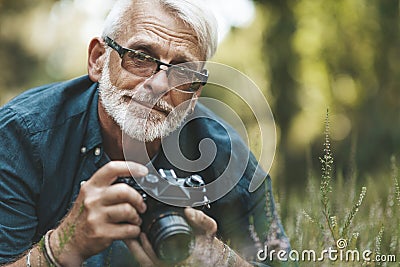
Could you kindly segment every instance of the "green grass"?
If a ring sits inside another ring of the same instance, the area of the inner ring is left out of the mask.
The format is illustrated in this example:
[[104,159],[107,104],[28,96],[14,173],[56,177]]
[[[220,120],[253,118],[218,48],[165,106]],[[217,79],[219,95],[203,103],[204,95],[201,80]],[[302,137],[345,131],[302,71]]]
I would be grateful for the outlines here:
[[[391,166],[391,170],[379,177],[358,177],[357,168],[353,166],[353,173],[348,177],[343,177],[340,171],[334,171],[334,158],[332,154],[329,133],[329,117],[327,112],[325,130],[324,150],[320,159],[321,166],[319,170],[309,170],[305,190],[281,199],[280,206],[285,208],[285,214],[282,220],[287,234],[291,240],[292,249],[299,251],[301,256],[302,250],[315,250],[317,259],[323,249],[338,249],[337,244],[338,240],[345,241],[346,247],[343,251],[338,250],[338,257],[356,249],[360,254],[360,261],[332,261],[327,258],[320,262],[300,261],[298,266],[400,266],[400,197],[399,174],[394,155],[388,163],[388,167]],[[367,262],[362,260],[362,253],[365,249],[371,251],[370,259],[378,255],[395,255],[397,262]],[[363,185],[358,185],[359,181],[363,181]]]

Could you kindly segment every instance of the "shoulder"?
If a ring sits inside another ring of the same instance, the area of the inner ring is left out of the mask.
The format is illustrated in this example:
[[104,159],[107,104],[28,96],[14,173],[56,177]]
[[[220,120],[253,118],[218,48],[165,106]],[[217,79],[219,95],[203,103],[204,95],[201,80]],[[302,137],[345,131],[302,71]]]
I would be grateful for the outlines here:
[[208,137],[222,144],[227,145],[230,147],[230,143],[234,142],[242,146],[246,147],[246,145],[243,141],[242,136],[232,126],[219,116],[203,104],[199,103],[196,106],[195,112],[188,117],[186,123],[189,126],[188,129],[193,131],[196,134],[193,136],[198,136],[199,138],[203,138]]
[[224,153],[232,163],[231,166],[234,166],[235,171],[238,171],[238,168],[246,169],[245,174],[250,179],[255,175],[265,178],[267,175],[260,167],[256,158],[250,150],[249,145],[249,141],[245,126],[243,125],[235,125],[234,127],[201,103],[196,106],[196,111],[188,118],[190,126],[187,128],[191,130],[192,137],[199,140],[206,138],[212,139],[220,153]]
[[19,95],[0,108],[0,116],[3,118],[0,122],[0,128],[2,123],[6,123],[4,119],[10,120],[13,118],[21,123],[23,123],[30,133],[40,132],[56,126],[63,123],[70,118],[87,110],[88,104],[91,100],[97,86],[86,75],[79,78],[63,82],[55,83],[50,84],[30,89]]

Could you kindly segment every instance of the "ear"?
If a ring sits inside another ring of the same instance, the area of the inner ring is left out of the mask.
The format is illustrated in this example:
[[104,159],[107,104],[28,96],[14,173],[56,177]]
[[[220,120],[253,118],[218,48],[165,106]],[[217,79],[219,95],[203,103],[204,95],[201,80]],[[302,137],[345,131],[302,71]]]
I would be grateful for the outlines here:
[[101,39],[99,38],[93,38],[90,43],[89,45],[88,52],[88,74],[90,78],[93,82],[98,82],[101,76],[104,63],[105,49]]

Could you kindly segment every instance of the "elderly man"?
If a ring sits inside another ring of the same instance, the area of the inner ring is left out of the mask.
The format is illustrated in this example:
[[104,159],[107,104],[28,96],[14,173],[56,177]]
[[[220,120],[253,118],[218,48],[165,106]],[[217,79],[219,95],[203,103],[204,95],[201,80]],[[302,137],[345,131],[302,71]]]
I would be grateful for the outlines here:
[[[30,90],[17,97],[0,109],[0,178],[0,263],[14,266],[170,266],[171,262],[163,261],[150,242],[149,233],[144,234],[141,226],[149,204],[137,188],[115,182],[120,177],[143,177],[147,175],[149,163],[156,168],[174,168],[168,160],[161,141],[178,129],[185,118],[197,112],[219,121],[217,117],[196,101],[208,76],[201,62],[210,58],[216,50],[216,30],[213,17],[198,1],[178,0],[122,0],[116,2],[107,19],[102,38],[94,38],[89,45],[88,75],[70,81],[48,85]],[[248,266],[255,260],[258,250],[266,244],[288,250],[288,242],[275,211],[269,176],[265,175],[265,184],[251,194],[246,190],[258,164],[252,155],[246,161],[246,170],[239,176],[240,180],[229,193],[203,210],[186,208],[183,213],[195,236],[194,248],[189,257],[173,264],[192,266]],[[199,140],[210,137],[217,145],[218,153],[212,165],[200,173],[207,183],[212,182],[226,166],[225,158],[236,151],[228,151],[226,132],[212,120],[197,120],[182,131],[183,149],[190,158],[196,158]],[[233,139],[243,151],[247,149],[236,135]],[[188,176],[192,174],[175,168],[179,176]]]

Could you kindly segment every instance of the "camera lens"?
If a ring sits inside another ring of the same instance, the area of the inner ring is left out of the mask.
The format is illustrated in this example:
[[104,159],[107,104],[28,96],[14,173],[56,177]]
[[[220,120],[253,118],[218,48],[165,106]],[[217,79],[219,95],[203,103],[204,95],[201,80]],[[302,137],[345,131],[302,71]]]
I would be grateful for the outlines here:
[[153,224],[149,230],[149,239],[158,257],[162,260],[172,263],[180,262],[190,256],[195,244],[195,238],[190,227],[184,218],[178,214],[167,214],[164,216],[160,216]]

